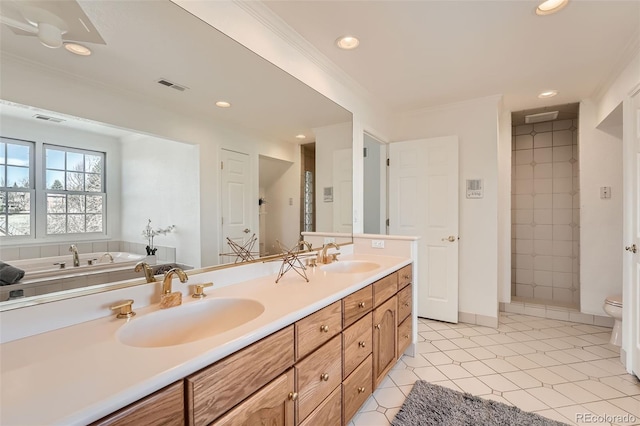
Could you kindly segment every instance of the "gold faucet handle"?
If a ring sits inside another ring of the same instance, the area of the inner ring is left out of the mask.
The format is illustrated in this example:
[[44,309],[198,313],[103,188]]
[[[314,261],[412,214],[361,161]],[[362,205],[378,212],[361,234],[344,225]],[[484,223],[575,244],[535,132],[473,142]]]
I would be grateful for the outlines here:
[[195,285],[194,292],[192,295],[193,298],[197,298],[200,299],[206,297],[206,295],[204,292],[204,288],[212,287],[213,283],[211,282],[209,283]]
[[132,306],[135,300],[130,299],[123,302],[110,306],[110,310],[120,310],[120,312],[115,316],[120,319],[125,318],[130,318],[136,314],[132,310]]

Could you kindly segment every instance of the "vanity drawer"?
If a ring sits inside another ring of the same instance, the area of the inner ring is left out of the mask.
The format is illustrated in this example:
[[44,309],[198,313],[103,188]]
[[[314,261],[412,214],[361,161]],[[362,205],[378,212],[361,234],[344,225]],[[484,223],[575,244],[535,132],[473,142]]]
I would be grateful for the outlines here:
[[372,356],[370,355],[343,383],[342,387],[343,393],[343,424],[347,424],[372,393]]
[[370,313],[343,332],[343,349],[344,353],[343,362],[343,379],[346,379],[361,362],[371,353],[372,343],[372,313]]
[[372,309],[373,291],[372,286],[370,285],[346,297],[342,300],[343,304],[343,328],[346,328],[352,324]]
[[377,307],[385,301],[394,295],[397,291],[398,276],[396,272],[385,277],[373,283],[373,288],[374,306]]
[[296,360],[298,361],[342,331],[342,302],[338,301],[300,320],[295,323]]
[[341,426],[342,414],[341,410],[342,406],[342,390],[339,385],[320,405],[320,406],[313,411],[299,426]]
[[289,326],[271,335],[186,378],[185,382],[187,393],[187,411],[189,424],[196,425],[206,425],[214,420],[250,395],[257,389],[265,385],[294,364],[293,344],[294,340],[294,326]]
[[398,293],[398,322],[401,322],[411,314],[412,308],[412,285],[408,285]]
[[335,337],[304,360],[296,364],[296,388],[298,392],[297,407],[297,418],[299,423],[305,419],[334,389],[340,385],[342,376],[342,353],[341,336],[335,336]]
[[160,424],[170,426],[185,425],[184,408],[184,393],[183,380],[180,381],[156,392],[106,417],[91,424],[91,426],[121,426],[135,424]]
[[398,291],[399,291],[407,285],[411,283],[412,283],[412,266],[411,264],[402,268],[397,272],[398,276],[398,288],[397,286]]
[[399,359],[410,344],[412,340],[412,319],[410,315],[398,326],[397,341],[397,356]]

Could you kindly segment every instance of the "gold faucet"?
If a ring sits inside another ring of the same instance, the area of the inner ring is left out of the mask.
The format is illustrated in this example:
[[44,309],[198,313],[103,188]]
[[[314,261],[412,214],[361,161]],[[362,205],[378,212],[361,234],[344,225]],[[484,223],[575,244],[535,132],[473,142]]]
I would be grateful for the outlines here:
[[136,264],[134,268],[134,272],[139,272],[144,271],[145,278],[147,283],[156,282],[156,280],[153,273],[153,270],[146,262],[142,261]]
[[69,251],[72,252],[73,260],[73,266],[75,267],[79,267],[80,265],[79,254],[77,248],[75,244],[73,244],[69,247]]
[[339,252],[339,247],[336,243],[332,242],[324,245],[318,252],[317,259],[317,263],[323,264],[327,264],[332,262],[335,258],[335,256],[329,256],[327,253],[328,248],[332,247],[338,250]]
[[110,262],[110,263],[114,263],[114,260],[112,255],[108,252],[105,252],[100,258],[98,262],[98,263],[102,263],[102,262],[105,257],[109,258]]
[[178,276],[179,280],[183,283],[187,282],[188,278],[187,274],[181,268],[172,268],[164,274],[162,285],[162,291],[160,304],[160,308],[163,309],[181,305],[182,301],[182,293],[178,291],[176,292],[172,292],[172,278],[174,274]]

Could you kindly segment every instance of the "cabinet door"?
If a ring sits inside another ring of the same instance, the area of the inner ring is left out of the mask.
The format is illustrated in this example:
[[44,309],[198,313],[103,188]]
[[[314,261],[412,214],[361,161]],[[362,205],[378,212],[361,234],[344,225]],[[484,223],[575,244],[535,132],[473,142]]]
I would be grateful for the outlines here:
[[232,425],[245,426],[261,425],[278,426],[285,426],[294,425],[294,400],[298,397],[294,392],[294,370],[290,369],[264,387],[252,396],[222,417],[210,425],[215,426],[228,426]]
[[397,297],[395,296],[374,310],[373,327],[373,387],[376,388],[394,364],[396,360],[397,348]]

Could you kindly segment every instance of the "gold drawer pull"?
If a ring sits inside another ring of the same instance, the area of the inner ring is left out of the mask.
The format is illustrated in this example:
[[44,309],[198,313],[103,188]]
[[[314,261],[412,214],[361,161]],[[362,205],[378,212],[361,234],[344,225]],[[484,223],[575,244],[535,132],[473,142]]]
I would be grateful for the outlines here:
[[298,393],[296,392],[290,392],[288,395],[288,399],[292,401],[296,401],[298,398]]
[[365,348],[366,344],[365,341],[360,341],[359,343],[359,347],[364,348]]
[[409,339],[409,335],[407,334],[403,336],[406,338],[404,339]]
[[325,332],[325,333],[329,331],[329,326],[327,325],[321,325],[320,330],[321,332]]
[[322,381],[327,381],[329,380],[329,376],[328,373],[323,373],[320,377]]
[[410,306],[409,303],[405,303],[404,305],[405,307],[409,307]]
[[359,308],[364,308],[365,306],[365,302],[360,302],[358,305]]
[[381,324],[376,324],[374,327],[375,329],[380,330],[381,326]]
[[363,393],[367,390],[366,389],[365,387],[358,387],[358,390],[357,388],[358,393]]
[[404,274],[403,277],[403,279],[407,280],[410,279],[410,275],[406,274]]

